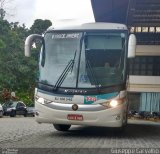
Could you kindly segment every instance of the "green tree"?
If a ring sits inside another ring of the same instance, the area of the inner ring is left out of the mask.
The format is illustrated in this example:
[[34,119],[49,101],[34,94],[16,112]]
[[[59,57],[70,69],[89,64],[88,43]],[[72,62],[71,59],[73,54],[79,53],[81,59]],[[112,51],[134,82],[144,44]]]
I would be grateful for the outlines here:
[[10,23],[6,20],[0,19],[0,71],[0,91],[3,91],[4,87],[10,91],[15,91],[19,99],[23,100],[27,103],[33,101],[33,97],[35,82],[36,75],[38,64],[38,62],[34,55],[29,59],[25,57],[24,56],[24,44],[25,38],[29,35],[28,31],[30,31],[23,25],[24,26],[19,26],[18,22],[14,23]]
[[36,19],[30,29],[30,33],[41,34],[45,31],[46,31],[46,29],[52,25],[52,22],[49,20]]
[[[0,18],[0,91],[2,91],[6,89],[11,92],[13,91],[15,92],[18,99],[23,101],[27,104],[29,105],[29,104],[33,103],[35,84],[36,86],[36,81],[38,69],[38,65],[39,49],[33,49],[32,55],[29,59],[24,56],[24,43],[27,36],[32,33],[36,33],[40,34],[44,32],[50,25],[51,27],[51,21],[47,20],[45,20],[37,19],[31,27],[31,29],[27,29],[24,25],[20,26],[18,22],[10,23],[6,20],[4,18]],[[4,99],[1,94],[0,96],[0,100]]]

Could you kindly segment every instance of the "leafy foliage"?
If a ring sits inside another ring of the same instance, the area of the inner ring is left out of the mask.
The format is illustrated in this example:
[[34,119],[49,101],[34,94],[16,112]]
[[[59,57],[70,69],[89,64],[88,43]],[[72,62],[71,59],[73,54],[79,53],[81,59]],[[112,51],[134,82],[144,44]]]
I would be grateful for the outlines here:
[[[9,23],[8,21],[1,18],[0,19],[0,93],[1,91],[2,93],[3,89],[8,89],[9,91],[13,91],[15,92],[18,99],[23,101],[27,104],[29,105],[29,104],[33,103],[34,94],[34,90],[36,83],[36,78],[38,70],[38,58],[39,52],[35,49],[31,58],[26,58],[24,55],[24,42],[26,38],[30,33],[34,32],[39,34],[43,32],[51,23],[48,19],[44,21],[40,19],[35,20],[35,21],[31,29],[27,29],[24,25],[20,26],[18,22],[13,23]],[[1,93],[0,97],[1,101],[5,101],[4,99]]]
[[31,27],[31,33],[40,34],[42,34],[46,29],[52,25],[51,21],[49,20],[36,19],[34,22],[34,23]]

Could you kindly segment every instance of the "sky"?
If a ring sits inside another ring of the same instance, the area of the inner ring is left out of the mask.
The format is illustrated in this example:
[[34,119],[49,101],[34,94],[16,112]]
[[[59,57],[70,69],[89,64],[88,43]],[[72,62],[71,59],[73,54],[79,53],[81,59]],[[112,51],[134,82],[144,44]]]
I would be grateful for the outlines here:
[[24,24],[28,27],[30,27],[33,23],[35,19],[48,19],[52,21],[54,27],[61,27],[65,25],[68,26],[68,25],[85,23],[86,22],[94,22],[94,18],[91,5],[90,0],[12,0],[12,3],[10,3],[10,8],[12,16],[7,16],[7,20],[15,22],[20,22],[20,24]]

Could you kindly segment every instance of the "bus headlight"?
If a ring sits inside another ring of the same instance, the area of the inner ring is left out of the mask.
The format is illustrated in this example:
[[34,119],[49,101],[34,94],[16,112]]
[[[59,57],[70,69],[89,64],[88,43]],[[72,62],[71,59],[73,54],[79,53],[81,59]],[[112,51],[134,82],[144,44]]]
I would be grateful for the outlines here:
[[127,99],[123,98],[121,99],[114,99],[101,104],[102,105],[108,108],[114,108],[124,103],[126,100]]
[[118,101],[116,100],[111,100],[109,104],[111,107],[117,107],[118,105]]

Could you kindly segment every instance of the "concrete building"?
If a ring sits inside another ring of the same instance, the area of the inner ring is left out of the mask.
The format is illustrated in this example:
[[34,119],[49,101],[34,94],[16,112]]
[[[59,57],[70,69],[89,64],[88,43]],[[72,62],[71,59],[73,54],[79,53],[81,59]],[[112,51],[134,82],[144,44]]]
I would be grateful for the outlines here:
[[129,61],[129,84],[128,88],[130,104],[130,109],[140,111],[159,111],[160,113],[160,0],[91,0],[93,10],[95,18],[95,21],[100,22],[109,22],[122,23],[127,25],[130,32],[135,34],[137,38],[137,45],[136,58]]

